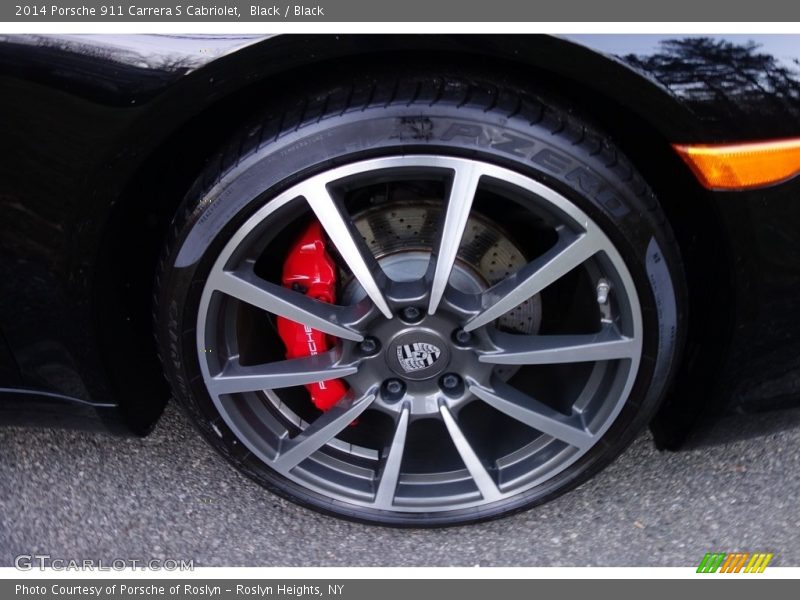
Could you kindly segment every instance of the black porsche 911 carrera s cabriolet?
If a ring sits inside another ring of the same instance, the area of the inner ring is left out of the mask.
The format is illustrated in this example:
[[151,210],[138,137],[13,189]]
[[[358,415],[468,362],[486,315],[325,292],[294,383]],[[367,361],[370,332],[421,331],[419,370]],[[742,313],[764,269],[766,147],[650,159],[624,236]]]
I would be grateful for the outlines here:
[[649,427],[659,448],[676,448],[706,419],[792,405],[800,393],[800,36],[293,35],[287,36],[9,36],[0,36],[0,415],[3,423],[94,428],[137,436],[149,433],[172,395],[212,446],[245,474],[292,501],[345,518],[392,525],[432,526],[494,518],[547,501],[588,479],[615,458],[642,428]]

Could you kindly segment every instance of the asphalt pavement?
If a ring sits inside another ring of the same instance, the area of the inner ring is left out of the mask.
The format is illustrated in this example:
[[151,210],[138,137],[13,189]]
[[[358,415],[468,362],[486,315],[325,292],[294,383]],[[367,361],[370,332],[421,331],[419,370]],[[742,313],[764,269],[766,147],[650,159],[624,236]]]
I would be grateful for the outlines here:
[[433,530],[397,530],[351,523],[320,515],[274,496],[235,471],[206,445],[177,408],[170,406],[153,434],[146,439],[122,439],[95,433],[36,429],[0,428],[0,566],[11,566],[16,555],[42,553],[69,559],[194,559],[195,566],[696,566],[707,551],[774,551],[773,565],[800,566],[800,411],[785,411],[725,424],[713,436],[714,443],[676,453],[658,452],[645,432],[622,457],[590,482],[546,505],[502,520],[471,526]]

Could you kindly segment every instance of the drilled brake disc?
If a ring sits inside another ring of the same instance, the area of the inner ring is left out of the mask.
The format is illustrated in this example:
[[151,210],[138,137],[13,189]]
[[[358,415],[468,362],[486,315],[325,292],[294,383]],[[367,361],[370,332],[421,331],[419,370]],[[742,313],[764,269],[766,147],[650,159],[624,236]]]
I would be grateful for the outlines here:
[[[436,237],[441,218],[441,205],[436,202],[417,201],[413,203],[395,202],[369,208],[355,215],[354,224],[377,259],[392,277],[391,269],[399,269],[404,255],[428,257],[436,243]],[[504,231],[496,225],[473,210],[468,220],[458,253],[451,284],[465,292],[474,292],[478,289],[485,289],[514,273],[528,262],[525,256]],[[541,318],[541,300],[537,294],[498,318],[497,326],[508,331],[530,334],[538,331]],[[344,275],[342,281],[348,280]]]

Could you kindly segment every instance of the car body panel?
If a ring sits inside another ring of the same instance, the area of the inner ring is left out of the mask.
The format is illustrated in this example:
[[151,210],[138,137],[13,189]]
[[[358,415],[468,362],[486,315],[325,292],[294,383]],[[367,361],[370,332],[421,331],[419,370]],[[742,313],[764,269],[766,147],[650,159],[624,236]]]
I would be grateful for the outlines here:
[[[32,406],[39,400],[52,412],[60,397],[66,412],[97,415],[77,422],[99,422],[112,430],[145,433],[154,425],[167,397],[151,334],[152,279],[170,216],[194,177],[233,129],[258,108],[260,97],[282,94],[286,82],[316,76],[329,65],[356,71],[362,63],[403,64],[433,56],[515,69],[577,98],[596,98],[618,110],[618,119],[635,118],[665,142],[712,143],[800,136],[800,77],[791,46],[798,36],[684,37],[623,35],[595,36],[356,35],[340,36],[141,36],[0,36],[0,114],[4,115],[0,172],[0,325],[6,343],[0,343],[1,398]],[[791,305],[800,288],[800,209],[797,202],[800,185],[796,179],[777,186],[746,192],[693,192],[719,222],[719,267],[708,295],[718,303],[700,341],[689,348],[675,389],[654,425],[660,445],[675,446],[701,415],[784,404],[796,399],[800,322]]]
[[800,134],[800,66],[798,56],[799,35],[692,35],[674,36],[652,35],[575,35],[567,38],[608,56],[612,56],[633,70],[642,74],[666,90],[700,123],[702,139],[687,134],[683,141],[709,143],[796,137]]

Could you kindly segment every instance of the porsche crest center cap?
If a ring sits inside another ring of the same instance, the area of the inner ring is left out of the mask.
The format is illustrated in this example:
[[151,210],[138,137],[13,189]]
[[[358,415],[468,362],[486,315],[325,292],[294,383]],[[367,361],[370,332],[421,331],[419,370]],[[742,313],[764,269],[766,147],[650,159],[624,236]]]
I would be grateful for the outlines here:
[[432,344],[421,342],[401,345],[396,347],[397,357],[403,370],[408,373],[425,369],[432,366],[439,358],[441,354],[440,348]]
[[387,354],[387,361],[392,370],[407,379],[423,380],[432,377],[440,373],[447,364],[449,356],[446,343],[436,333],[425,331],[414,331],[399,336],[393,342],[393,351]]

